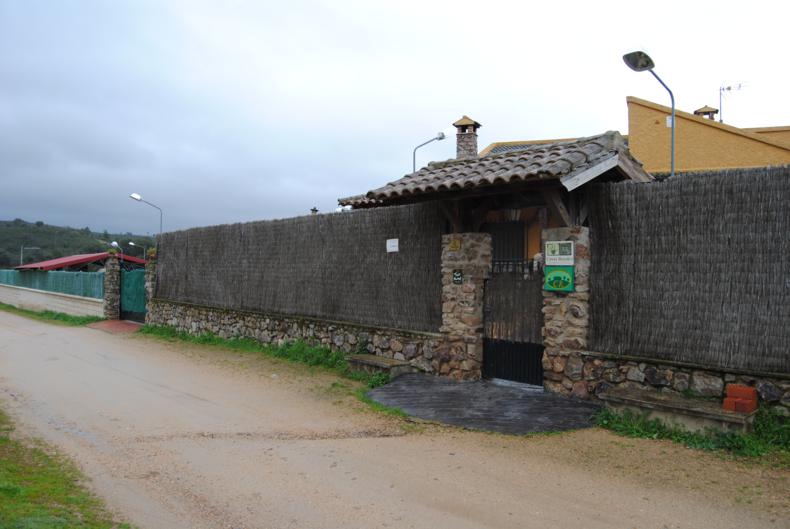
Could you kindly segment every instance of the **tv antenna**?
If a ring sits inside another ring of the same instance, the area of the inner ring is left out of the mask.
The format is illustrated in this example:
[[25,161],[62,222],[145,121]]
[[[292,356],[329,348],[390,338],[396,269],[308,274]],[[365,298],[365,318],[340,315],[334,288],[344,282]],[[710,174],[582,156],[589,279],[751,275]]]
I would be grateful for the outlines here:
[[720,86],[719,91],[719,122],[723,124],[723,118],[722,97],[725,92],[738,91],[747,86],[743,83],[739,83],[731,85],[724,86]]

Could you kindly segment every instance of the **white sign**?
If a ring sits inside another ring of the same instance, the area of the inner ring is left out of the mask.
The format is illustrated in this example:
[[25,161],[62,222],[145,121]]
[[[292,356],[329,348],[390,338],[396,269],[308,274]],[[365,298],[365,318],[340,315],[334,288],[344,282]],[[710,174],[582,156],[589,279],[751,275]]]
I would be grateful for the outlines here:
[[667,128],[671,128],[672,126],[672,116],[670,115],[671,116],[666,116],[666,126]]
[[395,238],[396,239],[388,239],[386,242],[386,249],[387,253],[399,252],[399,239]]
[[547,241],[545,245],[545,265],[550,266],[574,266],[574,241]]

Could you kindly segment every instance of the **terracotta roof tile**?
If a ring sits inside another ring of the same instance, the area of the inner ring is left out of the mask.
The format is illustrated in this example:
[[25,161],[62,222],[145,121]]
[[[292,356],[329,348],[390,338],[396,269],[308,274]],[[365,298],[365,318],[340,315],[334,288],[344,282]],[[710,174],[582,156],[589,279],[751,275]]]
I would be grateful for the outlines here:
[[623,137],[619,133],[611,131],[597,136],[557,142],[522,146],[517,150],[511,150],[501,153],[491,153],[478,159],[452,160],[432,163],[416,172],[361,195],[340,199],[339,204],[360,207],[382,205],[401,197],[497,185],[504,185],[532,180],[547,179],[558,179],[587,169],[621,153],[628,153]]

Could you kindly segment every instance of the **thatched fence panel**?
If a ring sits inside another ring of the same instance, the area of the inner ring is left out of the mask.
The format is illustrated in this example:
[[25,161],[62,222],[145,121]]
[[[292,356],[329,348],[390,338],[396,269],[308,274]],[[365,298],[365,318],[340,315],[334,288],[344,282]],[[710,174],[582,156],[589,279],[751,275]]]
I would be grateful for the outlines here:
[[[159,245],[156,298],[223,308],[306,317],[417,331],[437,332],[441,324],[441,237],[444,225],[441,215],[433,204],[405,206],[199,228],[164,234]],[[387,253],[386,239],[399,239],[399,252]]]
[[591,310],[590,349],[601,352],[759,372],[790,373],[790,166],[681,175],[653,184],[624,183],[599,185],[591,191]]

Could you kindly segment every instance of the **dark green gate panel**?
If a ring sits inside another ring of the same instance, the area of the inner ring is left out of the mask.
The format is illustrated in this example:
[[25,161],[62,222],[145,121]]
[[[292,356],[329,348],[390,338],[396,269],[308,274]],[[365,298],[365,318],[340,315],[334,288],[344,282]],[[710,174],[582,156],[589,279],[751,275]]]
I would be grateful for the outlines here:
[[120,308],[121,318],[137,321],[144,322],[146,309],[145,270],[133,270],[131,271],[121,270],[121,297]]

